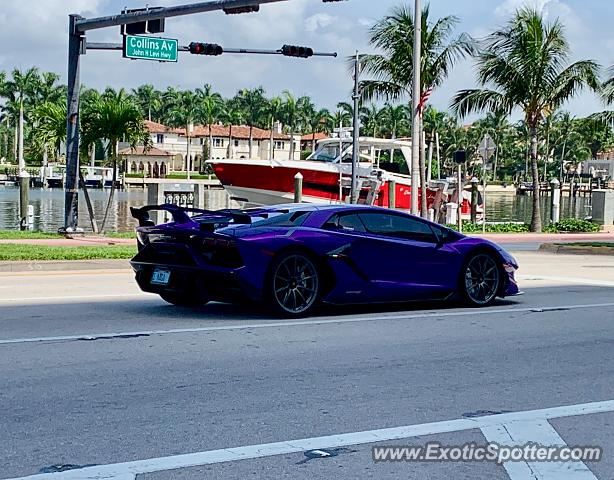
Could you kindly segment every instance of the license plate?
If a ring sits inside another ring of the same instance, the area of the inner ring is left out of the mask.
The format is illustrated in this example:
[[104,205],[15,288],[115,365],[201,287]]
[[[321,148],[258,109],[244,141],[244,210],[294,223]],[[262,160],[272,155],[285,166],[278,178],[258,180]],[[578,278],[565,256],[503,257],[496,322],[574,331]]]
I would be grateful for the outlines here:
[[159,269],[155,269],[153,272],[152,276],[151,281],[152,284],[161,285],[166,285],[169,283],[170,277],[171,272],[168,270]]

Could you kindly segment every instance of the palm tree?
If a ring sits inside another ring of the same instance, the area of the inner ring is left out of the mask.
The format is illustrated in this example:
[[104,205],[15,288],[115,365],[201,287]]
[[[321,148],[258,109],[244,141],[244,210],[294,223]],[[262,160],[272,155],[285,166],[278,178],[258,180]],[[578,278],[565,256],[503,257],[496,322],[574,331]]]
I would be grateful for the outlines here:
[[312,152],[315,151],[316,146],[315,137],[316,133],[325,132],[330,124],[331,115],[328,109],[323,108],[319,110],[313,110],[310,114],[308,118],[308,122],[311,132],[312,137],[311,144]]
[[381,113],[377,106],[373,104],[369,105],[371,106],[361,109],[361,124],[367,133],[372,133],[372,137],[378,137],[378,133],[381,129],[382,119]]
[[245,118],[249,126],[249,151],[250,159],[253,155],[253,129],[261,120],[265,109],[266,101],[264,88],[260,87],[252,90],[246,89],[240,90],[236,97],[238,103],[244,111]]
[[197,89],[196,93],[200,106],[198,114],[198,119],[208,126],[208,159],[212,160],[213,141],[212,128],[213,124],[219,121],[222,108],[223,99],[219,93],[213,93],[211,85],[205,84],[202,89]]
[[294,159],[295,146],[294,143],[294,138],[296,127],[299,122],[300,113],[297,99],[287,90],[283,90],[282,95],[284,100],[283,111],[284,119],[288,129],[290,137],[290,142],[289,159]]
[[[408,4],[393,8],[392,12],[371,27],[370,44],[381,50],[383,54],[363,55],[359,58],[365,74],[373,77],[360,83],[362,98],[366,100],[381,98],[391,102],[411,98],[413,79],[413,60],[414,16]],[[454,16],[447,16],[431,22],[428,4],[422,11],[422,36],[421,40],[422,58],[420,77],[421,81],[420,90],[424,108],[428,92],[438,88],[447,79],[453,66],[460,60],[474,51],[473,40],[467,35],[453,36],[454,30],[460,19]],[[421,188],[421,213],[426,216],[426,188]],[[420,154],[420,164],[421,184],[425,186],[425,172],[424,157]],[[420,131],[424,130],[420,124]]]
[[53,147],[54,156],[59,159],[61,145],[66,139],[66,129],[67,125],[66,120],[66,106],[65,102],[56,102],[46,101],[35,108],[33,112],[33,119],[37,126],[37,140],[43,148]]
[[107,154],[113,161],[118,159],[119,141],[125,141],[134,149],[141,143],[145,149],[151,147],[151,139],[148,130],[143,121],[143,117],[139,107],[130,99],[124,95],[112,96],[108,95],[83,106],[82,133],[85,145],[90,145],[100,140],[107,140]]
[[233,125],[242,125],[245,119],[242,110],[232,101],[227,101],[222,104],[220,114],[220,119],[223,123],[225,125],[229,127],[229,132],[228,157],[232,159],[233,157]]
[[274,135],[275,123],[283,120],[283,114],[284,106],[282,98],[277,96],[270,99],[267,104],[266,109],[266,113],[268,120],[268,124],[270,129],[269,148],[269,154],[271,159],[274,159],[275,147],[274,139]]
[[349,125],[352,121],[351,115],[347,111],[343,109],[338,109],[329,119],[329,123],[327,126],[328,130],[331,131],[337,128],[343,128],[344,125]]
[[152,113],[159,108],[161,101],[161,93],[151,84],[140,85],[138,88],[132,90],[132,94],[149,121],[152,121]]
[[56,73],[48,72],[43,72],[38,79],[38,83],[35,88],[36,88],[34,95],[35,99],[34,100],[36,104],[47,102],[58,103],[66,100],[66,86],[57,84],[60,78]]
[[542,226],[539,198],[538,142],[538,128],[545,118],[585,87],[596,90],[600,87],[597,76],[598,66],[594,61],[584,60],[565,67],[570,51],[565,35],[563,26],[558,20],[548,24],[539,11],[527,8],[517,11],[513,19],[502,29],[494,32],[484,41],[478,55],[478,81],[485,88],[460,91],[454,99],[452,109],[461,116],[474,112],[487,111],[509,113],[515,108],[521,108],[529,130],[531,166],[534,188],[531,230],[540,233]]
[[34,67],[24,72],[18,69],[13,70],[10,81],[6,82],[5,87],[5,95],[18,106],[19,116],[16,124],[19,149],[18,153],[19,163],[19,170],[25,169],[24,158],[24,148],[23,144],[24,132],[24,118],[26,115],[25,108],[33,103],[35,93],[40,80],[39,70]]
[[165,95],[165,99],[168,103],[168,108],[166,112],[166,121],[172,126],[181,128],[185,128],[187,145],[185,164],[185,169],[188,175],[192,168],[190,152],[190,140],[191,128],[200,115],[200,104],[197,96],[194,92],[188,91],[179,91],[169,88]]
[[485,118],[475,123],[483,128],[484,134],[488,134],[493,139],[495,146],[493,170],[493,180],[496,180],[499,159],[504,150],[504,140],[506,136],[510,134],[512,127],[508,120],[508,116],[504,113],[499,112],[495,113],[488,113]]

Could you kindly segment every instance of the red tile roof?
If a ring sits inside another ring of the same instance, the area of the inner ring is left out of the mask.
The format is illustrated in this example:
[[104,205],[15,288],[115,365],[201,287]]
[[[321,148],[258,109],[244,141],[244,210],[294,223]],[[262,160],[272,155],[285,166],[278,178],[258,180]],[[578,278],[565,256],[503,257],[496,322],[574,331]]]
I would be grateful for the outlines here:
[[121,155],[147,156],[174,156],[174,154],[157,148],[153,147],[146,151],[143,146],[138,146],[134,149],[130,148],[123,149],[118,152]]
[[[315,139],[316,141],[324,139],[329,138],[329,135],[325,133],[320,132],[316,132],[318,133],[315,133]],[[305,142],[312,141],[313,139],[313,135],[311,132],[310,134],[306,134],[301,137],[301,142]]]
[[[232,136],[233,138],[246,140],[249,139],[250,133],[250,127],[243,125],[236,125],[232,127]],[[212,125],[211,132],[213,137],[223,137],[225,138],[230,136],[230,127],[221,125]],[[270,130],[266,130],[255,127],[253,127],[253,138],[256,140],[265,140],[270,138]],[[209,128],[205,125],[195,125],[191,137],[205,137],[209,136]],[[284,140],[290,139],[288,135],[281,133],[281,134],[274,132],[273,139]]]
[[148,129],[150,133],[175,133],[179,134],[185,132],[185,129],[177,128],[171,128],[159,123],[147,120],[143,122]]
[[[145,124],[151,134],[163,133],[172,133],[185,136],[186,132],[186,128],[171,128],[156,122],[145,120]],[[250,126],[241,125],[232,127],[232,134],[233,138],[248,140],[249,136]],[[226,138],[230,136],[230,127],[221,125],[212,125],[212,136],[217,137],[222,137]],[[205,125],[195,125],[190,137],[209,137],[209,128]],[[255,127],[253,129],[253,138],[256,140],[264,140],[270,138],[270,130],[266,130]],[[279,140],[289,140],[289,135],[275,132],[273,138]]]

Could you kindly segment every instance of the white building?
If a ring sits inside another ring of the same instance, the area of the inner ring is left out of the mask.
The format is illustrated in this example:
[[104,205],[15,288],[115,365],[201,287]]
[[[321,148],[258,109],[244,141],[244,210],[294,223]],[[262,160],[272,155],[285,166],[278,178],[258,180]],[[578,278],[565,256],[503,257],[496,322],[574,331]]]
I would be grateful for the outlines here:
[[[282,160],[290,158],[290,136],[281,132],[281,125],[276,125],[274,132],[253,127],[251,134],[253,141],[251,154],[249,145],[250,133],[250,126],[229,126],[215,125],[211,126],[212,142],[211,156],[208,152],[209,127],[197,124],[189,132],[189,150],[191,171],[203,171],[206,160],[210,157],[214,159],[253,159],[258,160],[272,158]],[[185,171],[188,151],[188,138],[185,128],[171,128],[156,122],[145,121],[154,147],[148,152],[140,148],[133,152],[128,144],[121,144],[122,156],[126,158],[129,173],[150,172],[155,160],[160,168],[169,173],[175,171]],[[300,159],[301,149],[301,135],[295,135],[293,139],[295,144],[294,159]],[[137,170],[133,169],[137,164]]]

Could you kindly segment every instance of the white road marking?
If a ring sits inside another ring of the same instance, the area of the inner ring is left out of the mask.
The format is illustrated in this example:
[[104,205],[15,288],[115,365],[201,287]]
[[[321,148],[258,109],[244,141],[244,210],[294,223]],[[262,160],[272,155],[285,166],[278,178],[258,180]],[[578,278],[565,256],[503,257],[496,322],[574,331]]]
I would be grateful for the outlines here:
[[48,342],[59,342],[116,338],[121,337],[177,334],[258,329],[287,327],[370,322],[376,321],[458,317],[469,316],[484,316],[498,314],[521,313],[545,313],[549,311],[609,308],[614,307],[614,302],[607,303],[576,305],[534,306],[530,307],[497,309],[492,308],[476,309],[457,311],[425,312],[412,314],[392,315],[374,315],[359,317],[336,318],[327,317],[318,319],[295,321],[280,321],[272,323],[246,324],[160,330],[151,330],[97,333],[91,333],[76,335],[5,339],[0,341],[0,345]]
[[[505,425],[515,422],[534,422],[548,419],[608,412],[614,411],[614,400],[598,402],[471,418],[467,418],[392,428],[366,431],[264,444],[221,449],[195,453],[91,467],[66,472],[47,474],[39,474],[9,480],[127,480],[136,475],[214,464],[303,452],[309,450],[343,447],[404,439],[413,437],[478,429],[487,429],[500,425]],[[512,480],[536,479],[536,477],[512,477]],[[548,480],[552,477],[543,477]],[[559,479],[566,480],[565,476]]]
[[589,285],[595,286],[610,287],[614,287],[614,281],[610,281],[591,279],[586,278],[568,277],[551,276],[543,275],[516,275],[517,280],[532,281],[542,281],[544,280],[549,281],[553,281],[559,283]]
[[[566,446],[565,442],[546,419],[525,421],[515,421],[504,424],[489,426],[481,429],[487,441],[510,446],[521,446],[531,442],[546,446]],[[582,461],[570,461],[568,462],[504,462],[504,466],[511,480],[522,480],[539,478],[541,480],[598,480],[587,466]]]
[[125,298],[151,298],[150,296],[144,293],[133,293],[131,294],[99,294],[77,295],[69,296],[71,295],[57,296],[35,297],[18,297],[7,299],[0,299],[0,304],[6,303],[7,304],[19,304],[23,302],[37,301],[76,300],[95,300],[102,299]]

